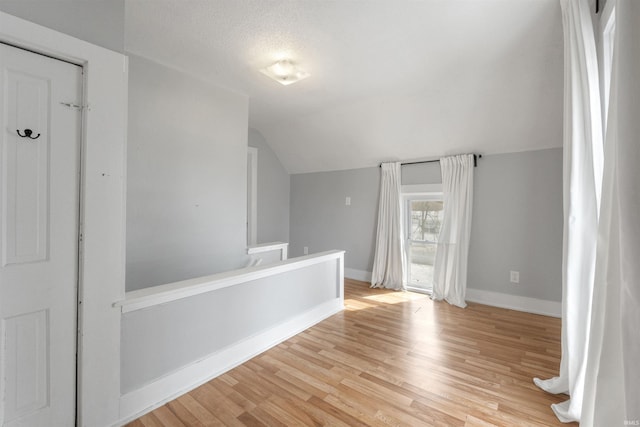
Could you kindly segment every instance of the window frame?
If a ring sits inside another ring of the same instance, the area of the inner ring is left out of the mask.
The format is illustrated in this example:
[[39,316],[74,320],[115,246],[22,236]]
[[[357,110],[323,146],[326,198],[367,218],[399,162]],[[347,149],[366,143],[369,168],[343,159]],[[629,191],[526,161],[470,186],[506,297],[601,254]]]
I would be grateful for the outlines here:
[[406,289],[413,292],[424,293],[430,295],[433,289],[426,289],[422,287],[417,287],[415,283],[411,281],[411,255],[410,251],[411,245],[411,209],[410,205],[412,201],[444,201],[443,197],[442,184],[423,184],[419,185],[405,185],[401,186],[401,196],[402,200],[401,213],[403,220],[403,230],[404,234],[405,268],[407,275],[405,282]]

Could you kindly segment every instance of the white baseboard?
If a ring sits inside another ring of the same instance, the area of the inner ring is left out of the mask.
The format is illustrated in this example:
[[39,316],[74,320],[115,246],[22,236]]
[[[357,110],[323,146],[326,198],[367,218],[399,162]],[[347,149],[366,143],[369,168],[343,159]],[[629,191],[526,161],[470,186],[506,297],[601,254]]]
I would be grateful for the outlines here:
[[498,307],[537,314],[545,315],[555,317],[561,317],[562,311],[562,302],[545,300],[502,293],[476,289],[467,288],[466,293],[466,300],[472,302]]
[[354,269],[348,268],[344,268],[344,274],[345,278],[367,282],[371,281],[372,274],[371,272]]
[[[469,288],[466,291],[466,300],[487,305],[515,310],[519,311],[556,317],[560,318],[562,311],[562,302],[545,300],[502,293]],[[345,278],[369,282],[371,281],[372,274],[371,272],[348,268],[344,268],[344,274]]]
[[343,299],[336,299],[327,302],[311,310],[259,334],[248,338],[209,356],[184,367],[134,391],[121,396],[120,401],[120,422],[115,425],[123,425],[168,402],[243,363],[248,360],[340,311],[344,309]]

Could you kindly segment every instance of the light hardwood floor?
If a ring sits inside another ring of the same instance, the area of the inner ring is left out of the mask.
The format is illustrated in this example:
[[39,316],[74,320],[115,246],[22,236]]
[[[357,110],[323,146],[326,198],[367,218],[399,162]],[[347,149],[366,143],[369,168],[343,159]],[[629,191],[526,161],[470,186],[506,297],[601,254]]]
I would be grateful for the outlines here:
[[130,423],[129,427],[234,425],[267,426],[322,425],[339,426],[385,425],[430,426],[561,426],[548,406],[567,397],[546,394],[531,383],[534,376],[546,378],[557,374],[560,354],[560,319],[473,304],[462,310],[445,303],[434,303],[425,295],[368,288],[366,283],[346,279],[345,284],[345,310],[179,398]]

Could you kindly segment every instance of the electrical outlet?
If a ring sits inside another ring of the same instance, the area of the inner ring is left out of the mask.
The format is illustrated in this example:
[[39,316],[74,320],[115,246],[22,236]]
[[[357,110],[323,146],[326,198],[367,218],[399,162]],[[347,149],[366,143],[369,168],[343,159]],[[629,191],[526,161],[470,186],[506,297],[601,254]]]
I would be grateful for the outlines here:
[[309,251],[309,249],[306,245],[304,248],[303,246],[303,253],[304,255],[308,255]]
[[349,196],[347,196],[345,200],[345,204],[346,206],[350,206],[351,204],[351,197]]
[[519,283],[519,272],[517,271],[510,271],[510,282],[513,283]]

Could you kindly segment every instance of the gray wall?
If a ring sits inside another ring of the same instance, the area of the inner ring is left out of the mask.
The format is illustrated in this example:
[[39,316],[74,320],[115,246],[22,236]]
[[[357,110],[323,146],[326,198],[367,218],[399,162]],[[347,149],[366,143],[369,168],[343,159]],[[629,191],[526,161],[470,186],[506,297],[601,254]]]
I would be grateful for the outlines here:
[[[302,256],[304,246],[309,247],[309,254],[334,249],[345,249],[345,267],[355,269],[371,271],[375,245],[375,238],[379,185],[379,168],[365,168],[352,170],[291,175],[291,217],[290,248],[291,256]],[[351,206],[345,206],[345,196],[351,196]]]
[[[303,247],[307,245],[310,254],[338,248],[346,251],[344,267],[368,272],[372,270],[375,247],[380,174],[378,167],[338,171],[291,175],[291,239],[290,246],[291,256],[299,256],[303,254]],[[428,183],[437,183],[441,181],[439,162],[402,166],[402,185],[410,185]],[[345,206],[345,200],[347,196],[351,197],[351,206]]]
[[[562,148],[544,150],[487,156],[480,159],[475,174],[473,218],[469,260],[468,287],[478,289],[556,301],[562,301],[562,237],[563,233],[562,216]],[[509,270],[520,271],[520,283],[512,285],[509,281]]]
[[[561,301],[562,219],[562,148],[517,153],[483,156],[475,170],[474,207],[469,263],[468,287],[478,289],[556,301]],[[303,246],[309,246],[310,253],[333,249],[346,249],[345,268],[371,272],[373,263],[379,184],[379,168],[368,168],[343,171],[291,175],[291,256],[301,255]],[[442,182],[438,163],[420,165],[402,166],[402,183],[406,185]],[[520,285],[509,284],[509,270],[520,271]],[[345,206],[345,196],[352,196],[352,206]]]
[[131,290],[243,267],[246,261],[246,160],[248,109],[248,98],[213,86],[145,59],[131,55],[130,60],[127,201],[127,290]]
[[442,182],[440,166],[439,162],[433,162],[429,163],[406,165],[402,166],[401,171],[401,181],[402,185],[433,184]]
[[124,52],[125,16],[124,0],[0,0],[0,9],[4,12],[61,32],[106,48],[120,52]]
[[249,128],[248,139],[248,145],[258,149],[258,167],[257,212],[257,243],[266,243],[278,241],[289,242],[290,189],[290,177],[275,154],[271,149],[259,131]]
[[329,301],[340,298],[340,292],[337,287],[338,263],[332,260],[228,287],[222,289],[123,314],[122,323],[122,348],[121,389],[122,393],[130,392],[178,369],[290,320]]

